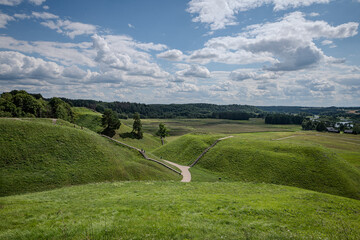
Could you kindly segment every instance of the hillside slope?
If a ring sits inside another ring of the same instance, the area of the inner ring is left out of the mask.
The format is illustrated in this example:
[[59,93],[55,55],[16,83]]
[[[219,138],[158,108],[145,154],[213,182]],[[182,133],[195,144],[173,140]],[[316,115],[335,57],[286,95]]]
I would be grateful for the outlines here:
[[72,110],[74,111],[75,115],[75,123],[80,126],[85,127],[93,131],[98,133],[102,131],[103,129],[101,119],[103,114],[96,112],[84,107],[73,107]]
[[[342,160],[330,150],[320,146],[313,146],[309,144],[295,144],[278,141],[264,140],[264,136],[270,136],[267,134],[258,134],[243,134],[220,142],[206,154],[204,156],[195,167],[209,170],[216,173],[220,177],[233,181],[243,181],[262,182],[294,186],[307,189],[349,197],[353,198],[360,199],[360,171],[345,161]],[[155,154],[160,154],[164,158],[170,158],[175,161],[188,164],[190,159],[196,159],[199,151],[195,152],[193,149],[199,148],[193,145],[202,143],[203,149],[206,141],[210,146],[209,136],[187,135],[176,140],[165,146],[154,151]],[[174,154],[178,151],[178,155]]]
[[178,175],[161,166],[143,159],[138,153],[116,144],[104,138],[89,130],[82,129],[67,122],[58,119],[55,125],[51,119],[0,119],[0,196],[44,190],[67,185],[80,184],[94,182],[120,180],[161,180],[180,179]]
[[231,183],[192,183],[188,184],[167,182],[114,182],[83,185],[58,189],[50,191],[0,198],[0,239],[360,239],[360,201],[291,187],[273,185],[235,182]]

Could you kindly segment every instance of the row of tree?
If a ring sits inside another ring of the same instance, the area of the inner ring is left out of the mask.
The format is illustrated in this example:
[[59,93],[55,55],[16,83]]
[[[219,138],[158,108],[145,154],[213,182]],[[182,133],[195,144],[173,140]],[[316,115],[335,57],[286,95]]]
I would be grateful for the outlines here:
[[46,100],[39,94],[30,94],[23,90],[14,90],[10,92],[5,92],[1,94],[0,101],[0,117],[28,117],[51,118],[59,118],[73,123],[74,118],[74,114],[69,104],[60,99],[55,97],[48,100]]
[[[222,113],[227,112],[231,112],[235,114],[242,113],[246,113],[251,114],[251,118],[263,113],[264,112],[253,106],[232,104],[234,105],[227,105],[205,104],[202,103],[198,104],[145,104],[125,102],[106,102],[90,100],[82,100],[62,99],[65,101],[76,107],[86,107],[97,111],[103,113],[106,109],[110,109],[116,112],[120,118],[132,117],[137,112],[144,118],[222,118]],[[228,116],[224,117],[228,119]]]
[[304,115],[282,114],[284,113],[276,113],[274,114],[267,114],[265,118],[265,123],[268,124],[296,124],[301,125],[304,119]]

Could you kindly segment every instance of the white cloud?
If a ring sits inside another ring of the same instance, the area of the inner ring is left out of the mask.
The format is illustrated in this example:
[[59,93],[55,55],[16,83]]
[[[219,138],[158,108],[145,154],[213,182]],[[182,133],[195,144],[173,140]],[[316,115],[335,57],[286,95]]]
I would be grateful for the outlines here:
[[42,5],[44,1],[45,2],[47,0],[29,0],[30,3],[37,5]]
[[44,5],[43,8],[45,10],[49,10],[51,8],[47,5]]
[[210,77],[210,73],[208,69],[206,67],[197,65],[191,65],[186,68],[186,69],[176,72],[176,75],[179,76],[189,77],[202,78],[208,78]]
[[150,43],[139,43],[126,36],[113,36],[115,35],[102,36],[95,35],[92,37],[93,41],[93,45],[97,53],[95,60],[99,63],[103,72],[112,72],[115,70],[119,71],[119,74],[130,77],[127,79],[131,80],[130,76],[134,76],[133,80],[138,76],[154,78],[164,78],[169,76],[169,74],[161,69],[157,64],[152,62],[152,58],[150,54],[142,50],[144,49],[151,50],[163,49],[163,46]]
[[54,30],[55,30],[59,33],[65,34],[66,35],[72,39],[80,35],[91,35],[95,33],[97,28],[96,26],[90,24],[86,24],[78,22],[73,22],[69,20],[58,20],[54,21],[52,20],[48,20],[46,21],[41,23],[42,25]]
[[308,14],[310,17],[316,17],[320,15],[320,14],[316,12],[312,12]]
[[229,74],[229,78],[232,80],[237,81],[243,81],[249,79],[258,80],[275,79],[279,77],[279,74],[277,74],[273,72],[259,72],[255,69],[240,69],[233,71]]
[[300,0],[255,0],[257,1],[248,0],[191,0],[188,5],[189,5],[187,10],[189,13],[197,15],[193,20],[195,22],[199,22],[207,24],[211,30],[225,29],[227,25],[228,26],[239,24],[236,21],[235,15],[241,12],[247,11],[264,5],[274,4],[274,11],[285,10],[291,8],[295,8],[303,6],[309,6],[316,3],[329,3],[331,0],[308,0],[304,1]]
[[32,12],[32,16],[36,18],[47,20],[50,19],[56,19],[60,18],[58,16],[48,12]]
[[14,17],[12,17],[6,14],[4,14],[0,12],[0,28],[6,28],[6,26],[9,21],[13,21],[15,20]]
[[52,61],[58,62],[64,65],[80,65],[90,67],[95,67],[96,65],[94,60],[96,53],[92,48],[92,42],[72,43],[49,42],[47,41],[20,41],[8,36],[0,36],[0,48],[17,51],[30,54],[36,53]]
[[[15,6],[20,4],[24,0],[0,0],[0,5]],[[47,0],[27,0],[31,3],[35,5],[40,5]]]
[[2,5],[15,6],[21,3],[23,1],[21,0],[0,0],[0,4]]
[[133,24],[128,23],[128,27],[131,28],[133,28],[134,30],[135,26],[131,25]]
[[244,32],[236,36],[211,38],[206,44],[204,48],[192,52],[189,58],[189,61],[201,63],[218,62],[238,65],[243,64],[267,62],[273,64],[264,68],[273,71],[290,71],[313,67],[322,61],[335,62],[338,60],[325,56],[321,49],[318,48],[313,41],[322,38],[344,38],[356,36],[359,23],[351,22],[336,26],[332,26],[323,21],[310,21],[305,19],[304,14],[298,12],[294,12],[284,17],[277,22],[253,25],[247,27]]
[[157,54],[158,59],[159,58],[162,58],[171,61],[181,61],[183,58],[184,57],[182,52],[180,50],[174,49],[173,49]]

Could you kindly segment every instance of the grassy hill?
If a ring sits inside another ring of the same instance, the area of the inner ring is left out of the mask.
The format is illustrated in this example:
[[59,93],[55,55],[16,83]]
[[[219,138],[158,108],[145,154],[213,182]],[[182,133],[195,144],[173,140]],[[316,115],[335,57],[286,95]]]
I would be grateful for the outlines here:
[[116,144],[87,129],[81,129],[77,126],[61,120],[57,120],[55,125],[51,119],[0,119],[0,196],[44,190],[62,186],[104,181],[125,180],[160,180],[181,179],[178,175],[161,166],[143,159],[139,153]]
[[114,182],[83,185],[63,188],[50,191],[0,198],[0,239],[360,239],[360,201],[291,187],[257,183],[192,183],[188,184],[165,182]]
[[[306,143],[292,143],[270,140],[272,134],[268,133],[254,133],[250,134],[242,134],[235,137],[220,142],[206,154],[198,163],[195,168],[200,168],[216,173],[217,176],[233,181],[241,181],[262,182],[293,186],[328,193],[359,199],[360,199],[360,171],[356,168],[340,158],[330,150],[324,147],[313,145]],[[200,149],[204,149],[212,143],[215,138],[211,138],[213,135],[186,135],[154,151],[154,155],[160,155],[164,158],[168,158],[180,163],[187,164],[195,159],[199,155]],[[196,175],[196,171],[192,173]],[[194,176],[194,180],[198,177]]]
[[89,109],[84,107],[74,107],[72,108],[75,114],[75,123],[80,126],[85,127],[95,132],[100,132],[104,129],[101,125],[101,120],[102,114]]

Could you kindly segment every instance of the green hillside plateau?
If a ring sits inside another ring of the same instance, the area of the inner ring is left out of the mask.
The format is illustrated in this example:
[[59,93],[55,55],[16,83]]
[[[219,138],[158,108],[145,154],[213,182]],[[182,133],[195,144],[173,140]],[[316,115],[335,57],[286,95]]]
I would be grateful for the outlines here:
[[[271,133],[253,133],[251,134],[241,134],[229,139],[220,142],[206,154],[204,156],[195,167],[193,172],[194,180],[199,179],[196,175],[196,169],[200,170],[205,169],[214,173],[225,180],[236,181],[262,182],[292,186],[343,196],[360,199],[360,171],[355,167],[340,158],[331,150],[319,145],[315,145],[307,143],[291,143],[271,140]],[[205,135],[192,135],[188,134],[154,151],[154,154],[187,165],[198,157],[203,150],[213,143],[216,137]]]
[[52,119],[4,119],[0,120],[0,196],[51,189],[62,186],[104,181],[125,180],[179,180],[180,176],[161,166],[143,159],[139,153],[116,144],[87,129],[80,129],[80,127],[58,119],[55,125]]
[[360,201],[352,199],[310,191],[298,188],[258,183],[244,183],[240,182],[226,183],[191,183],[187,184],[174,182],[116,182],[112,183],[100,183],[69,187],[44,192],[5,197],[0,198],[0,239],[190,239],[360,239]]

